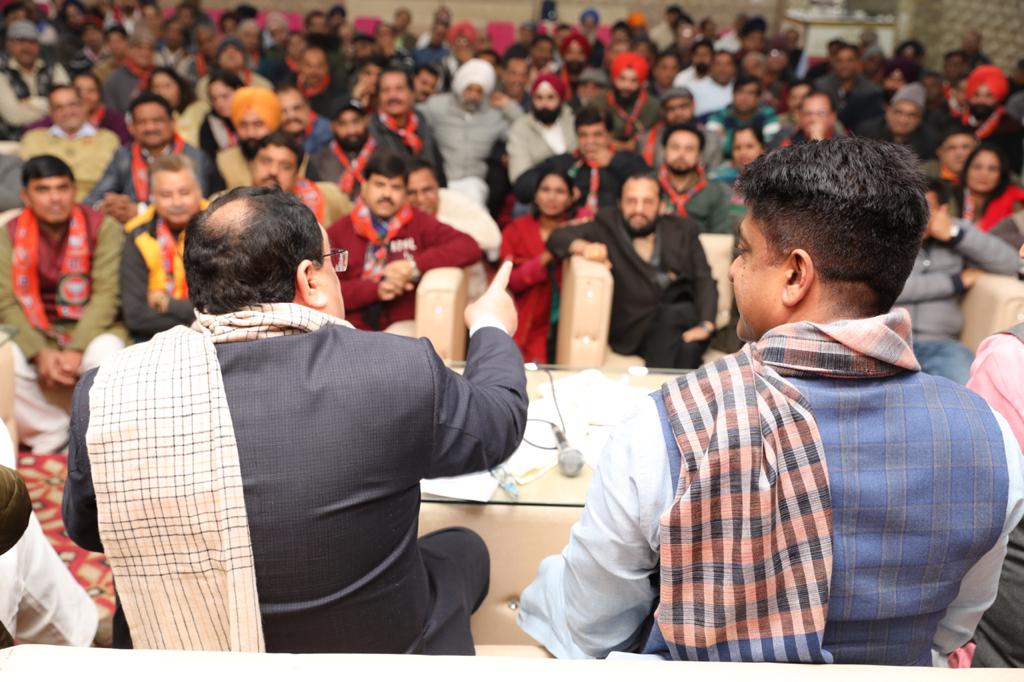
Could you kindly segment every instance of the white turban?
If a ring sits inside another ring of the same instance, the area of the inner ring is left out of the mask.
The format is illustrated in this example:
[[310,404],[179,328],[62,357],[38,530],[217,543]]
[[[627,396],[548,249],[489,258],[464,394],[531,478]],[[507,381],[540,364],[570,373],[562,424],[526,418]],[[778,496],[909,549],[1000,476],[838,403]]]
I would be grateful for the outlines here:
[[485,97],[491,95],[495,87],[496,77],[494,67],[487,61],[475,58],[469,60],[456,70],[452,83],[452,91],[460,97],[468,86],[475,84],[482,87]]

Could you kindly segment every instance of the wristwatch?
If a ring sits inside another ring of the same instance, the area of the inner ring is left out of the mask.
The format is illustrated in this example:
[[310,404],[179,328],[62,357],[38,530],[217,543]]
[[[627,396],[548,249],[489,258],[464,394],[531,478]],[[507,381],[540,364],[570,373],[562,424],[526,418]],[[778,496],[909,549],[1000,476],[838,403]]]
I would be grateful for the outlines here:
[[412,268],[412,272],[410,278],[411,282],[418,283],[421,278],[422,273],[418,267],[414,258],[411,254],[407,253],[405,256],[406,260],[408,261]]
[[709,335],[713,335],[715,331],[715,323],[708,321],[701,321],[700,325]]

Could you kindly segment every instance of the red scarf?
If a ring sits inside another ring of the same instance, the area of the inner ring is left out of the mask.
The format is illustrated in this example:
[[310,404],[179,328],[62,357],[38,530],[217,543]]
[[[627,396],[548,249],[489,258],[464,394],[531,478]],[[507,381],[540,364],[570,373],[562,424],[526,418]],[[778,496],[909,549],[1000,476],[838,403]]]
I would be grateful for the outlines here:
[[289,57],[286,57],[284,61],[287,67],[293,74],[297,74],[299,69],[299,65],[296,61]]
[[137,64],[130,57],[126,57],[122,65],[131,73],[138,78],[138,82],[137,91],[141,92],[148,90],[149,85],[149,81],[153,71],[152,67],[145,69]]
[[574,90],[573,86],[572,86],[570,74],[568,73],[568,69],[564,68],[560,70],[559,74],[565,88],[565,94],[563,98],[563,102],[567,102],[572,99]]
[[1003,219],[1013,214],[1024,202],[1024,189],[1011,185],[1000,196],[991,198],[984,204],[984,208],[977,207],[969,190],[964,189],[964,204],[961,217],[976,224],[979,229],[987,232]]
[[239,75],[240,79],[242,80],[245,85],[251,85],[253,80],[253,74],[251,69],[245,68]]
[[[137,202],[149,203],[149,172],[148,163],[143,157],[141,146],[136,141],[131,144],[131,175]],[[185,142],[179,135],[175,134],[173,141],[173,154],[180,154],[184,151]]]
[[101,104],[96,110],[90,117],[90,122],[93,126],[97,128],[101,127],[101,123],[106,113],[106,107]]
[[660,185],[675,209],[676,214],[680,217],[686,217],[688,214],[686,209],[686,205],[689,200],[705,188],[708,184],[704,169],[699,165],[697,169],[699,179],[696,185],[682,194],[676,191],[671,184],[667,167],[662,164],[658,176]]
[[647,101],[648,97],[646,90],[641,89],[631,112],[626,112],[618,103],[613,92],[608,92],[607,99],[609,105],[616,114],[625,121],[624,134],[626,138],[631,138],[634,133],[634,128],[642,130],[643,126],[639,122],[639,117],[643,108]]
[[362,275],[362,279],[379,283],[383,278],[383,271],[387,261],[389,243],[412,221],[414,216],[412,208],[406,201],[399,210],[388,222],[385,234],[381,234],[374,226],[372,216],[368,207],[361,198],[358,198],[351,214],[353,228],[356,234],[369,242]]
[[646,137],[646,141],[642,153],[642,157],[649,167],[654,167],[655,154],[660,134],[663,127],[663,123],[659,122],[652,127]]
[[960,176],[940,163],[940,179],[949,183],[953,186],[960,186]]
[[313,212],[320,224],[323,224],[325,219],[325,200],[322,192],[315,182],[300,177],[296,179],[292,192],[296,196]]
[[299,89],[301,93],[307,100],[307,101],[325,92],[330,85],[330,79],[329,74],[325,74],[320,80],[314,83],[310,84],[299,82]]
[[160,248],[161,258],[166,280],[166,291],[171,298],[178,299],[188,299],[188,286],[184,276],[183,262],[184,228],[176,238],[163,219],[158,218],[156,226],[156,238]]
[[411,150],[414,155],[421,153],[423,149],[423,140],[417,135],[418,123],[418,117],[414,112],[410,112],[408,118],[407,124],[400,129],[394,117],[384,113],[379,114],[380,120],[388,130],[399,136],[404,144]]
[[310,110],[306,127],[304,133],[304,139],[308,139],[312,134],[314,130],[316,123],[318,119],[318,115],[316,111]]
[[588,161],[577,152],[578,159],[574,165],[569,169],[568,174],[571,179],[574,179],[584,167],[590,168],[589,188],[585,203],[576,212],[574,219],[593,219],[597,212],[599,207],[600,167],[593,162]]
[[[43,304],[40,287],[38,265],[39,243],[39,229],[37,217],[31,209],[25,208],[16,220],[12,262],[13,293],[21,305],[31,325],[64,346],[68,340],[68,334],[54,333]],[[56,320],[80,320],[91,294],[91,255],[89,245],[87,224],[84,212],[80,206],[74,205],[69,223],[67,242],[64,252],[56,295]]]
[[[988,118],[977,127],[974,133],[976,139],[983,140],[993,134],[998,126],[1005,111],[1005,107],[999,105]],[[969,110],[963,113],[961,120],[963,124],[970,127],[972,118]]]
[[376,146],[375,139],[370,135],[354,162],[350,160],[336,140],[332,141],[330,146],[337,159],[344,169],[344,171],[339,179],[339,186],[345,194],[351,195],[356,188],[356,182],[360,185],[365,182],[363,171]]
[[207,61],[205,55],[200,52],[196,53],[194,63],[197,76],[200,77],[207,75],[208,71]]

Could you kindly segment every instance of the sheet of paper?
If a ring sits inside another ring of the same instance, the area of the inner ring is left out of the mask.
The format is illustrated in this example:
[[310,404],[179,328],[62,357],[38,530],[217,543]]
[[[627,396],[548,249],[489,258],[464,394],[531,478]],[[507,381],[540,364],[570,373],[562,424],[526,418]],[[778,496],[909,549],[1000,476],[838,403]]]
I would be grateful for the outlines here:
[[498,482],[488,471],[454,477],[421,480],[421,492],[441,497],[479,502],[486,502],[490,500],[498,486]]

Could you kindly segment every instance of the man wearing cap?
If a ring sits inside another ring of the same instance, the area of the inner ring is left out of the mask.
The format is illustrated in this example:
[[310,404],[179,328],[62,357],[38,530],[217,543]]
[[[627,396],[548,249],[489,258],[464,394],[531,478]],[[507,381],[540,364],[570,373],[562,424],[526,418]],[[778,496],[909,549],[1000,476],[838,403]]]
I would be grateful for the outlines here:
[[647,92],[646,84],[649,68],[647,61],[640,54],[633,52],[625,52],[615,57],[610,66],[612,89],[604,99],[594,101],[595,106],[611,112],[613,119],[613,133],[614,143],[617,149],[632,151],[636,146],[638,138],[658,121],[660,114],[660,103]]
[[566,103],[566,91],[563,79],[554,74],[541,74],[531,87],[531,110],[514,121],[509,129],[507,145],[509,178],[514,183],[522,173],[553,156],[575,151],[577,144],[572,110]]
[[[247,57],[245,47],[237,37],[226,37],[219,45],[216,51],[212,69],[219,69],[236,75],[245,85],[268,90],[273,90],[273,86],[269,80],[252,70]],[[208,95],[209,73],[200,77],[196,84],[196,96],[203,101],[208,101]]]
[[232,97],[231,110],[231,120],[238,138],[238,144],[217,152],[216,165],[228,189],[254,184],[249,169],[249,162],[254,158],[258,141],[279,128],[282,115],[281,102],[272,90],[250,86],[237,89]]
[[610,90],[611,85],[604,70],[598,67],[588,66],[582,72],[570,102],[572,109],[576,111],[592,102],[604,100]]
[[490,191],[484,179],[487,172],[487,160],[495,143],[505,139],[510,123],[523,114],[519,105],[509,100],[501,111],[492,107],[489,100],[495,86],[496,74],[493,66],[483,59],[470,59],[455,72],[452,83],[452,92],[431,96],[423,106],[423,112],[433,128],[444,162],[444,170],[448,186],[485,205]]
[[921,161],[933,159],[938,145],[938,139],[934,132],[922,122],[925,108],[925,88],[918,82],[912,82],[898,89],[887,106],[884,116],[866,121],[859,125],[855,131],[858,135],[878,140],[893,142],[910,147]]
[[129,38],[126,57],[120,66],[107,77],[103,85],[104,99],[105,106],[119,112],[126,112],[131,102],[149,87],[149,82],[154,66],[156,39],[146,30],[141,28]]
[[600,16],[596,8],[589,7],[580,14],[579,26],[579,30],[587,40],[590,46],[588,65],[594,67],[600,67],[604,64],[605,48],[604,43],[597,37],[597,29],[600,23]]
[[48,94],[54,85],[69,83],[68,73],[60,64],[49,65],[39,57],[38,33],[36,27],[28,20],[18,20],[8,26],[6,34],[6,57],[3,62],[3,73],[0,77],[0,121],[7,129],[6,134],[15,138],[20,130],[49,112]]
[[332,136],[329,119],[312,109],[309,102],[296,85],[284,85],[277,88],[277,93],[282,109],[281,130],[291,135],[300,143],[307,154],[314,154],[324,149],[330,143]]
[[369,131],[368,112],[358,100],[350,100],[343,104],[331,122],[332,139],[328,146],[310,158],[307,175],[311,179],[337,184],[343,193],[353,200],[359,193],[365,178],[364,172],[368,161],[377,148],[377,142]]
[[966,92],[968,110],[963,113],[962,123],[973,129],[978,140],[988,142],[1000,148],[1008,161],[1012,173],[1021,173],[1024,156],[1024,130],[1019,120],[1015,120],[1007,115],[1004,104],[1009,92],[1009,82],[1002,70],[992,65],[982,65],[974,69],[967,79]]
[[[695,105],[691,91],[685,87],[674,87],[664,92],[661,97],[661,118],[638,142],[637,151],[642,157],[645,163],[653,169],[662,166],[664,156],[663,134],[666,127],[676,125],[691,124],[701,129],[700,124],[694,119]],[[723,143],[720,135],[703,130],[705,139],[701,156],[701,162],[705,169],[714,169],[723,162]]]

